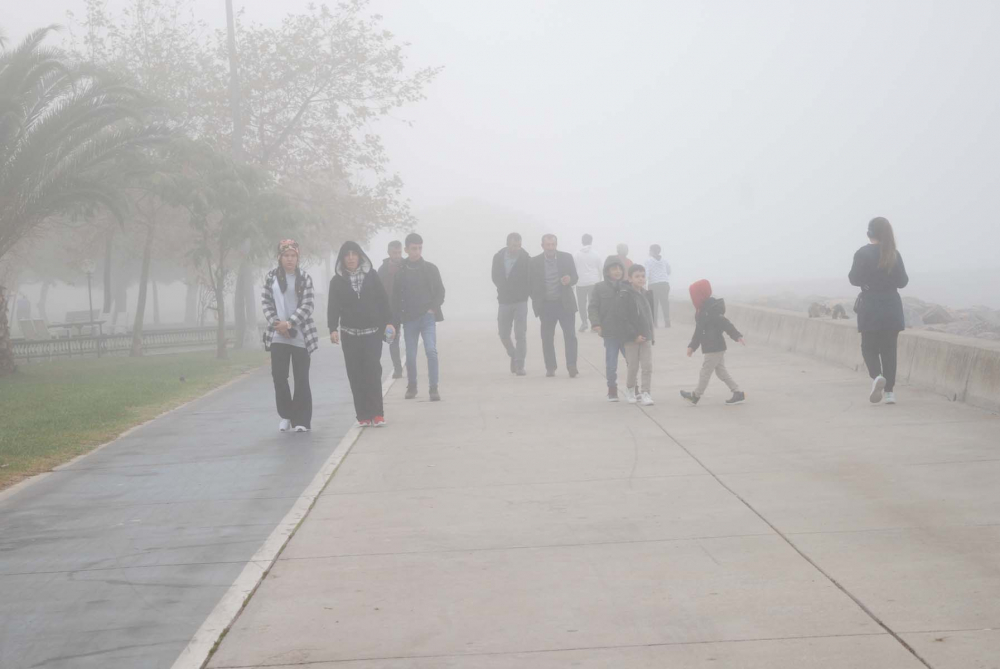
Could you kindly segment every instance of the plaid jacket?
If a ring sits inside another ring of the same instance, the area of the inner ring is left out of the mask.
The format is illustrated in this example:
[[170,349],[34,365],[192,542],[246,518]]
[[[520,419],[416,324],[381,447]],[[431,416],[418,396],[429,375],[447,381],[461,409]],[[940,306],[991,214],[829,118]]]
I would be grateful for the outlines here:
[[[295,329],[302,333],[307,350],[311,353],[318,349],[319,345],[318,331],[312,316],[314,308],[314,291],[312,278],[300,269],[297,273],[296,290],[298,297],[298,307],[293,315],[289,319]],[[279,320],[277,312],[273,293],[279,271],[285,271],[275,267],[264,277],[261,301],[264,315],[268,325],[263,337],[265,350],[269,350],[275,333],[275,322]]]

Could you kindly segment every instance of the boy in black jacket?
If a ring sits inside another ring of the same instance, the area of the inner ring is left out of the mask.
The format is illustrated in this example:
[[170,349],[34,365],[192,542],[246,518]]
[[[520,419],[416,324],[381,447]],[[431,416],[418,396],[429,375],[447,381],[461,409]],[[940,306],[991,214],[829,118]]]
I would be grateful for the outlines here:
[[442,307],[445,297],[445,290],[438,267],[423,259],[422,255],[423,239],[418,233],[410,233],[405,239],[404,249],[407,257],[394,281],[392,300],[392,309],[396,322],[402,323],[406,356],[407,388],[404,399],[414,399],[417,394],[417,353],[419,340],[423,339],[428,369],[429,395],[430,401],[440,401],[441,397],[438,390],[439,376],[439,358],[436,343],[436,323],[443,321]]
[[619,294],[623,287],[624,267],[617,256],[611,256],[604,262],[604,280],[595,286],[591,295],[588,307],[588,314],[592,329],[602,337],[606,351],[606,374],[609,402],[618,402],[617,379],[618,358],[624,343],[620,319],[615,312]]
[[706,279],[691,284],[689,291],[696,310],[696,323],[695,332],[687,351],[688,358],[700,347],[705,355],[698,387],[694,392],[681,391],[682,396],[693,404],[697,404],[707,387],[713,372],[734,392],[732,398],[726,401],[727,405],[742,404],[745,400],[745,393],[741,391],[726,369],[724,358],[727,348],[723,334],[727,334],[734,340],[745,345],[744,337],[725,316],[725,305],[724,300],[713,297],[711,285]]
[[[628,270],[628,280],[620,294],[624,349],[627,366],[626,399],[629,403],[639,403],[646,407],[654,404],[651,394],[652,362],[652,346],[655,342],[651,295],[645,287],[646,279],[645,267],[634,263]],[[642,372],[642,386],[637,385],[640,368]]]

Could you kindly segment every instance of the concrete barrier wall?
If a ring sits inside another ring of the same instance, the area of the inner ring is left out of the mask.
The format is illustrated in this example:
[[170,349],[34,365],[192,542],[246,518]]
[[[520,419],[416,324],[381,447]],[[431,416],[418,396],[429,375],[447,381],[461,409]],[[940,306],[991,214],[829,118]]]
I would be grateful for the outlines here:
[[[961,401],[1000,413],[1000,343],[922,331],[907,331],[900,334],[897,378],[899,382],[933,390],[955,401]],[[850,368],[867,375],[860,349],[860,336],[854,322],[811,319],[800,313],[736,304],[727,304],[727,315],[751,342],[760,342]],[[679,323],[693,324],[693,307],[688,303],[671,304],[671,312]]]

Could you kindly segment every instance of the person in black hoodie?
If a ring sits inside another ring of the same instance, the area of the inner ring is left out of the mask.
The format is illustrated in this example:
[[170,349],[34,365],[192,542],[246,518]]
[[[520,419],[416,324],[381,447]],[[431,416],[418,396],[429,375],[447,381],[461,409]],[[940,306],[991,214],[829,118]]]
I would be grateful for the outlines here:
[[878,217],[869,222],[867,233],[870,243],[856,252],[849,275],[850,283],[862,289],[856,305],[863,357],[873,381],[869,401],[878,404],[884,397],[886,404],[896,404],[894,388],[896,379],[898,334],[906,328],[901,298],[897,290],[908,286],[908,276],[901,257],[897,250],[892,226],[886,218]]
[[394,338],[395,331],[387,294],[370,260],[356,242],[348,241],[343,244],[338,255],[334,277],[330,280],[328,303],[328,321],[332,343],[342,345],[346,369],[354,399],[358,424],[363,427],[385,425],[382,391],[382,372],[381,361],[383,334]]
[[[529,296],[529,270],[530,256],[522,247],[522,239],[520,233],[512,232],[507,236],[507,246],[496,253],[492,263],[492,280],[497,288],[498,310],[498,326],[499,336],[510,358],[510,372],[525,377],[527,314],[527,303]],[[510,339],[513,328],[516,345]]]
[[606,377],[609,402],[618,402],[617,379],[618,360],[624,345],[622,321],[617,311],[619,294],[623,288],[624,266],[618,256],[609,256],[605,261],[603,271],[604,280],[596,285],[591,293],[588,309],[588,315],[592,329],[602,337],[606,353]]
[[417,368],[416,359],[419,339],[423,338],[428,367],[429,386],[429,397],[432,402],[441,400],[438,388],[439,378],[439,364],[436,343],[436,323],[443,320],[442,306],[445,298],[445,290],[439,270],[435,265],[424,260],[422,255],[423,239],[418,233],[410,233],[405,239],[405,250],[407,257],[395,279],[392,298],[393,313],[397,321],[402,323],[406,350],[406,367],[408,382],[405,399],[414,399],[417,394]]
[[725,402],[729,405],[742,404],[745,400],[745,394],[728,372],[724,358],[727,347],[723,334],[727,334],[734,340],[745,345],[744,337],[725,316],[725,305],[724,300],[712,296],[711,284],[706,280],[700,280],[691,285],[689,291],[696,310],[696,321],[695,332],[687,351],[688,358],[700,347],[705,356],[698,387],[694,392],[681,391],[681,396],[696,405],[707,388],[713,372],[733,391],[733,397]]
[[[402,268],[402,241],[394,240],[388,243],[387,253],[389,257],[385,258],[378,270],[378,275],[389,297],[393,294],[395,276]],[[389,342],[390,355],[393,365],[393,379],[402,378],[402,363],[400,349],[400,339],[401,325],[398,321],[393,324],[397,335]]]

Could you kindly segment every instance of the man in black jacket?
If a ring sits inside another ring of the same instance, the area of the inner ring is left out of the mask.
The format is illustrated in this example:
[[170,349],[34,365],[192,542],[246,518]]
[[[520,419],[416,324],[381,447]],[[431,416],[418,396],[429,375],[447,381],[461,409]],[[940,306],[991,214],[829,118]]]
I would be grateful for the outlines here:
[[[393,295],[394,282],[396,274],[402,269],[403,257],[402,242],[398,240],[392,240],[387,247],[388,257],[383,260],[382,265],[378,268],[377,273],[385,288],[386,292],[389,296]],[[397,336],[389,343],[390,355],[394,367],[393,375],[394,379],[402,378],[402,366],[400,350],[401,324],[395,321],[394,326]]]
[[571,378],[577,376],[577,340],[575,322],[577,304],[573,287],[579,281],[574,260],[571,254],[557,250],[557,236],[547,233],[542,239],[543,254],[532,258],[529,284],[534,314],[541,319],[541,333],[544,358],[548,377],[554,376],[557,368],[554,340],[556,323],[560,324],[564,337],[567,369]]
[[[520,233],[512,232],[507,236],[507,246],[495,254],[492,265],[492,279],[497,288],[498,307],[498,328],[500,338],[510,358],[510,371],[520,376],[525,376],[527,313],[527,302],[529,295],[529,272],[530,256],[522,247],[522,239]],[[513,328],[516,345],[510,339]]]
[[417,394],[417,371],[416,358],[419,339],[423,338],[428,367],[430,401],[440,401],[440,396],[438,388],[439,376],[438,352],[436,345],[436,323],[443,320],[442,305],[445,298],[445,291],[439,270],[435,265],[424,260],[422,256],[423,237],[416,233],[410,233],[405,240],[405,250],[407,257],[394,281],[392,303],[396,321],[402,323],[406,350],[406,367],[408,383],[405,399],[413,399]]

